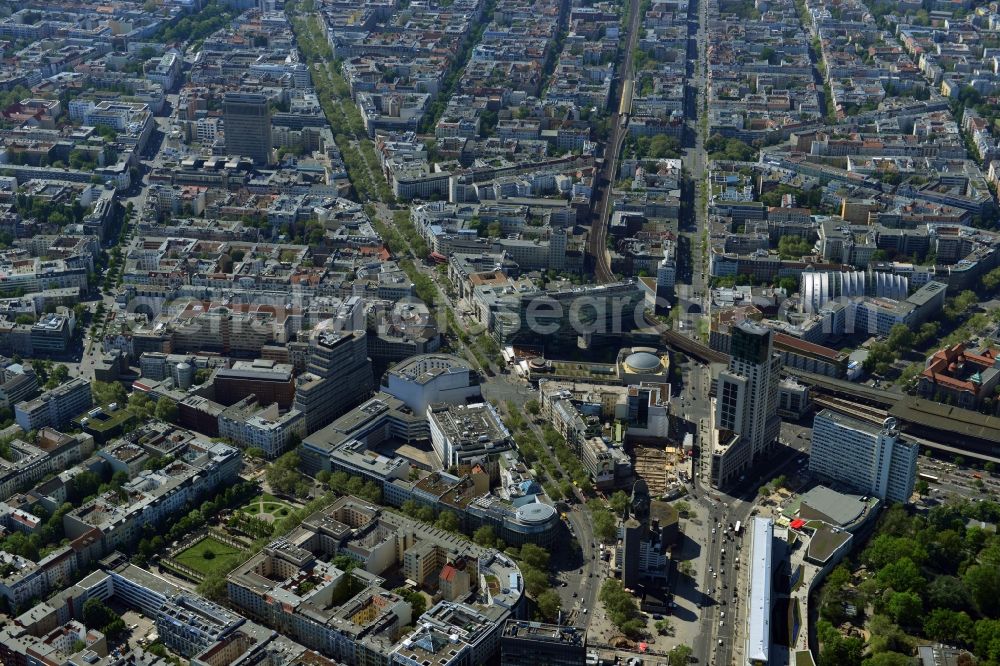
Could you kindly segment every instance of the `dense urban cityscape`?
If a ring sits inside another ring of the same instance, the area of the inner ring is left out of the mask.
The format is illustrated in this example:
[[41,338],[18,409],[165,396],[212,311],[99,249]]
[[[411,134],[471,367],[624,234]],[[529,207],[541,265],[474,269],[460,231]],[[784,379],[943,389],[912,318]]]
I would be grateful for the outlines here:
[[1000,666],[1000,1],[955,0],[0,0],[0,663],[4,666],[562,666],[706,664],[716,666]]

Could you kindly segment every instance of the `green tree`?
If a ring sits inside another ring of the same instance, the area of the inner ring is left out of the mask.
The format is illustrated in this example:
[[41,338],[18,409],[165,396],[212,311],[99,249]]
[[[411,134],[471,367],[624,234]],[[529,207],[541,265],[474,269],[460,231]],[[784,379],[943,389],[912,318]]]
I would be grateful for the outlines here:
[[223,575],[213,575],[209,574],[197,587],[198,593],[211,600],[217,602],[225,602],[228,598],[226,577]]
[[393,590],[398,594],[404,598],[411,606],[411,616],[414,621],[422,615],[426,610],[426,598],[418,591],[405,587],[401,587]]
[[605,543],[610,543],[617,538],[617,521],[611,513],[602,509],[596,511],[592,509],[591,513],[595,537],[599,540]]
[[926,591],[927,600],[930,607],[948,609],[959,611],[972,608],[972,600],[962,581],[958,578],[953,576],[936,576],[928,585]]
[[806,240],[797,236],[786,236],[780,237],[778,245],[779,255],[784,259],[797,259],[802,256],[808,254],[812,251],[812,244]]
[[559,612],[561,609],[561,600],[558,594],[553,589],[548,589],[541,592],[536,598],[536,604],[541,615],[548,621],[553,622],[557,620]]
[[482,546],[491,548],[496,546],[496,534],[492,527],[488,525],[483,525],[474,532],[473,541],[479,545]]
[[155,409],[155,404],[149,396],[143,392],[135,391],[129,396],[127,409],[131,413],[138,419],[142,420],[146,420],[153,416]]
[[862,662],[862,666],[910,666],[913,662],[909,656],[895,652],[882,652],[871,656]]
[[819,621],[817,625],[817,633],[820,638],[821,647],[819,658],[819,666],[860,666],[864,647],[863,640],[856,638],[842,636],[828,621]]
[[883,589],[891,589],[897,592],[913,591],[918,593],[923,591],[926,582],[918,566],[908,557],[904,557],[886,565],[876,574],[876,580]]
[[928,637],[936,641],[951,643],[966,643],[970,641],[973,635],[973,623],[969,615],[963,611],[956,611],[940,608],[932,610],[924,621],[924,631]]
[[910,647],[908,635],[887,616],[876,613],[871,618],[868,625],[871,633],[869,648],[872,653],[896,651],[908,651]]
[[277,492],[289,494],[299,494],[303,477],[299,471],[300,459],[298,454],[294,451],[289,451],[278,458],[269,465],[265,474],[265,478],[269,486]]
[[442,511],[435,522],[435,526],[438,528],[446,531],[455,532],[459,531],[460,527],[459,519],[454,512],[448,511]]
[[525,563],[530,566],[540,570],[546,570],[549,564],[550,554],[543,548],[531,543],[526,543],[521,547],[520,554],[520,559]]
[[550,588],[549,584],[548,577],[544,572],[529,566],[526,566],[522,568],[522,575],[527,593],[533,598],[538,599],[544,592]]
[[117,638],[127,631],[126,627],[121,617],[100,599],[95,597],[87,600],[84,604],[82,610],[82,616],[86,626],[96,628],[111,638]]
[[970,593],[977,609],[984,615],[988,617],[1000,617],[1000,570],[996,563],[970,565],[963,577],[964,586]]
[[629,504],[630,500],[629,496],[625,492],[618,490],[609,499],[609,505],[616,515],[622,515]]
[[604,605],[609,618],[622,632],[631,637],[635,637],[641,634],[644,624],[640,619],[639,608],[633,595],[625,590],[620,580],[608,579],[602,585],[599,596],[600,600]]
[[911,628],[919,628],[921,621],[921,617],[923,610],[923,604],[920,596],[912,592],[893,592],[886,604],[886,609],[890,616],[899,624],[904,627]]
[[671,664],[687,664],[693,652],[693,649],[686,645],[681,644],[674,647],[669,653],[669,659]]
[[798,280],[794,277],[782,277],[778,282],[778,287],[784,289],[789,295],[797,292],[799,285]]
[[906,557],[918,564],[922,564],[927,561],[928,554],[923,545],[913,539],[906,537],[896,537],[886,534],[879,534],[870,544],[862,556],[863,560],[874,569],[879,570],[890,564]]
[[157,419],[171,423],[176,421],[178,414],[178,406],[176,402],[169,398],[164,397],[157,400],[155,407],[155,415]]
[[990,271],[981,278],[981,282],[982,286],[986,291],[991,292],[995,291],[1000,285],[1000,268],[997,268]]

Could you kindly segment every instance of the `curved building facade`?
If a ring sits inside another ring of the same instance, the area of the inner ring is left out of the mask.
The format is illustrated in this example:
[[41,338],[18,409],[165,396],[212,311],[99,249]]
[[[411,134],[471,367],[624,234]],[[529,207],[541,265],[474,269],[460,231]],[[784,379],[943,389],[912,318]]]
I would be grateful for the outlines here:
[[801,276],[800,288],[803,312],[811,314],[818,312],[830,301],[839,298],[871,296],[896,300],[904,300],[908,294],[908,277],[884,272],[840,271],[804,271]]

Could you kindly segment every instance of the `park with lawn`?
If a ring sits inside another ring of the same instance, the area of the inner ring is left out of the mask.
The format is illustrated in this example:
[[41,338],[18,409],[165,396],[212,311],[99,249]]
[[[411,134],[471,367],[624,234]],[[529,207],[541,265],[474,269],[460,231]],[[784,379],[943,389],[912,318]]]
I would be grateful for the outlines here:
[[243,513],[269,522],[273,522],[289,515],[296,507],[267,493],[264,493],[252,499],[240,509]]
[[212,536],[207,536],[189,547],[178,553],[172,558],[175,562],[194,570],[205,576],[225,575],[247,558],[247,552],[235,546],[230,545]]

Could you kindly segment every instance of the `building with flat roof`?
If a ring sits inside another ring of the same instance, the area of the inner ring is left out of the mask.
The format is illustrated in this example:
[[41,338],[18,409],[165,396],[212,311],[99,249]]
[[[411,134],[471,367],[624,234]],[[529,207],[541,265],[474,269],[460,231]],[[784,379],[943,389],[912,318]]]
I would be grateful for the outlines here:
[[484,402],[471,405],[433,405],[428,416],[432,446],[444,466],[480,464],[490,468],[495,468],[500,453],[514,449],[514,440],[490,402]]
[[887,502],[908,502],[915,486],[919,445],[902,439],[897,429],[895,419],[889,417],[881,427],[825,408],[814,417],[809,464],[810,471],[820,477],[846,486],[861,493],[873,495]]
[[366,334],[364,330],[337,331],[330,327],[322,327],[312,332],[310,338],[310,352],[306,372],[299,375],[296,379],[294,407],[305,415],[307,433],[312,433],[327,425],[369,396],[374,388],[371,362],[367,354]]
[[66,352],[72,336],[74,323],[71,316],[53,313],[44,315],[32,325],[31,331],[32,353],[36,355],[60,355]]
[[222,368],[216,371],[213,377],[215,394],[219,402],[230,405],[252,394],[260,404],[277,403],[280,409],[288,409],[293,403],[295,395],[295,384],[291,365],[283,364],[267,359],[257,359],[250,361],[238,361],[230,368]]
[[450,354],[436,353],[413,356],[396,364],[384,374],[380,390],[390,394],[402,401],[417,414],[423,416],[432,404],[443,403],[460,405],[480,396],[480,378],[465,359]]
[[139,471],[142,463],[150,458],[146,437],[158,438],[159,434],[141,429],[131,433],[110,451],[101,450],[111,467],[136,474],[118,490],[108,490],[63,515],[63,527],[67,538],[72,540],[87,535],[95,537],[99,542],[96,548],[102,554],[129,547],[147,533],[145,527],[165,523],[192,501],[217,488],[234,483],[242,466],[242,454],[239,449],[221,442],[208,442],[192,437],[189,433],[170,427],[169,431],[175,442],[184,444],[174,450],[174,460],[157,469]]
[[[429,440],[430,432],[426,416],[418,415],[400,400],[386,393],[378,394],[340,417],[329,425],[305,437],[300,448],[303,468],[312,475],[320,471],[342,471],[367,477],[377,476],[380,483],[386,478],[406,478],[410,465],[400,458],[388,458],[370,450],[392,438],[405,443]],[[399,464],[392,462],[399,459]]]
[[293,409],[281,414],[277,402],[262,408],[255,402],[248,404],[245,400],[224,409],[218,418],[219,435],[245,448],[258,448],[264,451],[265,456],[270,459],[276,458],[290,448],[294,442],[305,436],[305,420],[303,414],[297,410]]
[[732,483],[737,477],[769,454],[777,440],[781,421],[777,413],[779,373],[781,366],[781,358],[773,352],[773,331],[749,320],[745,320],[732,327],[729,366],[718,375],[717,399],[713,403],[715,432],[733,434],[714,435],[715,443],[712,450],[711,484],[715,487],[723,487]]
[[578,627],[555,625],[538,622],[508,619],[504,624],[501,639],[501,666],[534,666],[538,664],[548,664],[554,666],[583,666],[586,662],[586,629]]
[[71,419],[87,409],[93,404],[90,388],[90,383],[81,377],[75,377],[34,399],[17,403],[14,409],[16,422],[26,433],[47,426],[58,428],[64,428],[70,423]]
[[[485,664],[499,646],[499,628],[507,618],[521,615],[523,588],[517,566],[503,554],[478,546],[470,541],[348,495],[305,519],[300,527],[278,540],[227,575],[229,601],[266,624],[279,627],[309,648],[347,663],[424,663],[421,654],[438,654],[439,636],[448,636],[455,656],[468,649],[468,660],[440,663]],[[402,630],[412,621],[410,602],[383,587],[382,573],[398,568],[420,587],[451,598],[436,605],[413,623],[418,629],[408,634]],[[341,570],[329,562],[344,555],[358,564],[352,571]],[[454,586],[458,572],[466,572],[463,586]],[[461,622],[446,621],[457,615],[465,619]],[[485,635],[491,638],[484,645],[478,640]],[[404,659],[392,661],[398,653]],[[448,649],[438,655],[449,656]]]
[[774,524],[772,518],[754,517],[752,532],[751,549],[749,557],[750,569],[749,592],[747,600],[745,662],[747,666],[766,666],[769,662],[771,650],[770,619],[772,610],[773,534]]
[[268,97],[260,93],[231,91],[226,93],[223,100],[223,114],[226,152],[231,155],[251,158],[258,165],[266,165],[271,162],[272,146],[272,125]]
[[[441,666],[461,666],[490,663],[496,656],[500,648],[502,619],[496,619],[500,615],[492,608],[458,603],[442,600],[432,607],[419,618],[416,629],[401,640],[390,654],[390,664],[404,666],[425,666],[429,663]],[[498,580],[489,580],[490,583],[503,584]]]
[[0,362],[0,408],[7,409],[12,409],[15,404],[28,400],[36,395],[38,391],[38,383],[37,378],[32,368],[26,364],[16,363],[3,359]]
[[[313,475],[321,471],[342,471],[375,483],[380,486],[384,503],[397,507],[411,499],[438,511],[445,510],[453,512],[459,517],[463,530],[470,533],[482,525],[490,525],[507,544],[535,543],[544,545],[552,543],[560,523],[558,513],[550,505],[539,502],[534,494],[519,498],[520,502],[517,507],[490,493],[491,483],[500,481],[501,457],[505,465],[517,457],[513,447],[488,452],[462,463],[459,474],[453,475],[441,470],[442,462],[433,450],[424,453],[416,448],[431,441],[431,414],[420,417],[401,401],[385,393],[380,393],[326,427],[305,437],[299,448],[303,469]],[[409,481],[410,466],[418,466],[433,473],[417,481]],[[475,446],[482,445],[476,436]],[[472,474],[476,469],[486,473]],[[384,448],[394,446],[395,450],[389,451]]]

